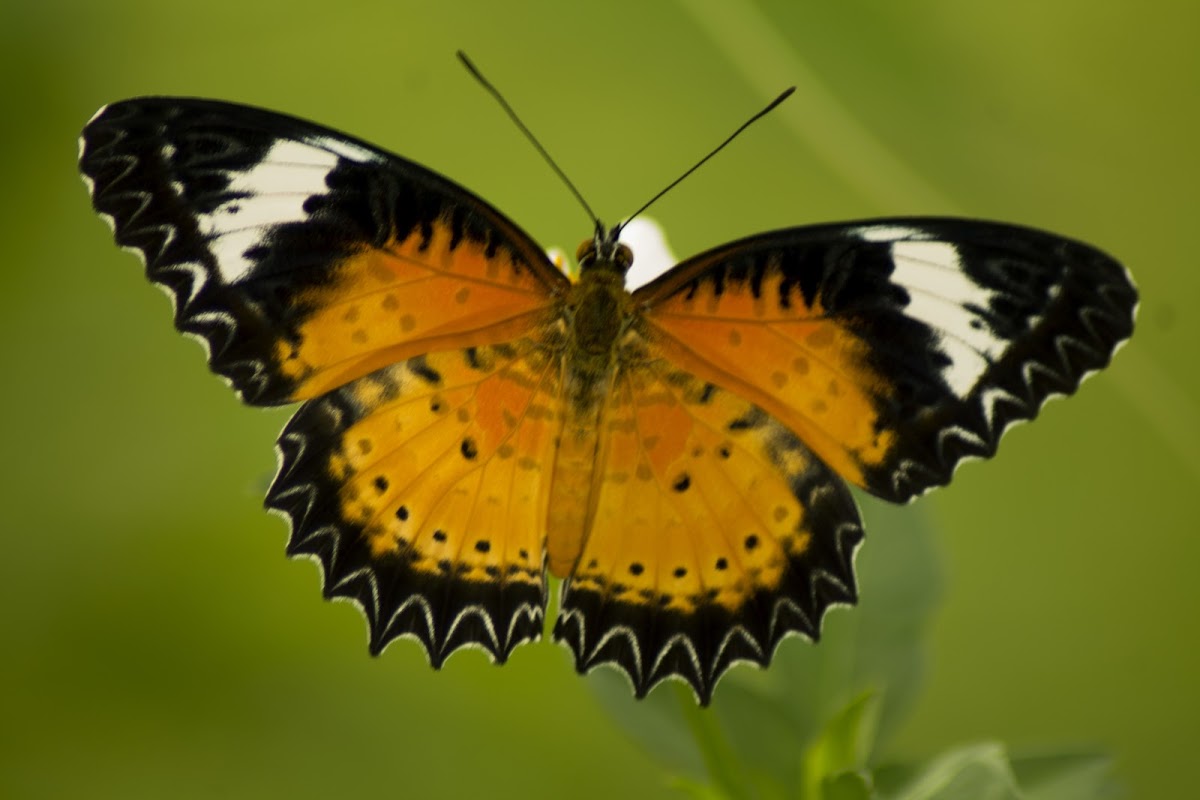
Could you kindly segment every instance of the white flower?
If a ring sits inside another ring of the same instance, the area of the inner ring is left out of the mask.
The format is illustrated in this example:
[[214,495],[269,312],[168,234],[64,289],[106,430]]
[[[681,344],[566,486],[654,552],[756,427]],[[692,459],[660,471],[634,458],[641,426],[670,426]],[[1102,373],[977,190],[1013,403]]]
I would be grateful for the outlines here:
[[620,241],[630,247],[634,255],[633,264],[626,276],[626,288],[631,291],[661,275],[676,264],[677,260],[668,245],[663,228],[650,217],[638,217],[621,230]]

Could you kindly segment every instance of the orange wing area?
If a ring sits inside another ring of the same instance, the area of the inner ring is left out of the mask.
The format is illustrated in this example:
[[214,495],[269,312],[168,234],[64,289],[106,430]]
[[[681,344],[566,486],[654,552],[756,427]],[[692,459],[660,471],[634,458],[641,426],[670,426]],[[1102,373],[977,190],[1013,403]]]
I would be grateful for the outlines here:
[[947,481],[962,458],[992,456],[1004,431],[1014,422],[1033,418],[1049,396],[1072,393],[1085,376],[1107,364],[1117,346],[1131,334],[1137,294],[1124,267],[1093,247],[1041,231],[998,223],[936,218],[900,218],[788,229],[733,243],[693,258],[632,295],[644,314],[644,334],[667,358],[700,378],[741,395],[777,418],[840,476],[888,500],[901,501]]
[[378,653],[395,637],[408,636],[421,642],[435,668],[460,646],[479,646],[501,663],[519,643],[540,637],[545,600],[544,532],[559,411],[559,373],[545,339],[524,338],[509,344],[438,353],[413,358],[371,374],[302,407],[280,436],[281,468],[266,500],[269,507],[284,512],[292,523],[288,554],[314,558],[322,565],[325,596],[349,598],[361,607],[369,623],[371,652]]
[[117,243],[142,255],[149,278],[172,295],[176,327],[205,344],[211,369],[227,379],[246,402],[276,404],[313,398],[395,362],[423,353],[513,341],[529,333],[570,282],[523,231],[482,200],[433,172],[353,138],[309,122],[245,106],[180,98],[140,98],[104,107],[84,129],[80,165],[97,211],[112,223]]
[[715,282],[703,282],[691,296],[678,296],[656,307],[650,317],[659,335],[658,344],[673,362],[753,400],[783,421],[829,466],[856,485],[865,485],[864,469],[878,465],[887,457],[896,433],[881,427],[879,406],[888,399],[893,389],[866,362],[870,346],[822,308],[818,299],[808,306],[798,297],[794,308],[768,308],[766,297],[777,296],[783,277],[777,273],[765,277],[761,295],[755,298],[750,290],[717,289]]
[[332,268],[327,284],[298,293],[295,302],[310,313],[297,315],[274,349],[279,372],[295,384],[289,400],[311,399],[389,364],[423,353],[513,341],[543,319],[552,298],[525,262],[518,261],[512,252],[488,255],[485,241],[456,238],[451,218],[433,220],[424,232],[414,231],[406,239],[356,253]]
[[603,414],[590,530],[572,578],[566,582],[554,637],[571,648],[581,673],[606,662],[627,673],[639,698],[668,676],[683,677],[706,705],[719,677],[737,660],[767,665],[778,642],[789,632],[817,639],[824,611],[831,603],[853,603],[857,598],[851,558],[863,535],[858,515],[847,489],[787,428],[751,404],[655,357],[623,365]]

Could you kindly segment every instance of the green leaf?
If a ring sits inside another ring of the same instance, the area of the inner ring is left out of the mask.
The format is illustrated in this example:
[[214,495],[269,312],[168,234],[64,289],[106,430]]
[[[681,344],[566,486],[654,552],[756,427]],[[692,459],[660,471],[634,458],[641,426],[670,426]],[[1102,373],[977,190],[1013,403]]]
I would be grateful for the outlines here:
[[942,578],[933,523],[921,506],[898,506],[867,497],[860,500],[868,539],[861,559],[862,563],[860,615],[847,614],[856,625],[853,673],[849,680],[855,693],[869,687],[879,691],[881,701],[876,734],[875,753],[905,721],[922,688],[926,661],[926,631],[941,597]]
[[[710,770],[684,714],[672,682],[661,686],[639,701],[633,697],[628,680],[614,669],[605,667],[597,670],[587,676],[587,681],[603,707],[628,737],[634,740],[646,754],[658,762],[668,772],[698,780],[709,777]],[[692,702],[687,690],[683,689],[688,701]]]
[[859,773],[844,773],[835,777],[827,778],[822,782],[819,796],[821,800],[870,800],[873,796],[870,781],[863,775]]
[[817,740],[804,752],[800,782],[802,797],[826,800],[844,797],[870,797],[870,784],[865,778],[867,763],[875,736],[880,704],[877,694],[865,693],[831,720]]
[[894,773],[890,777],[885,769],[876,774],[880,800],[1022,800],[1026,797],[1019,788],[1004,747],[997,743],[981,743],[953,749],[929,762],[926,766],[913,772],[897,788]]

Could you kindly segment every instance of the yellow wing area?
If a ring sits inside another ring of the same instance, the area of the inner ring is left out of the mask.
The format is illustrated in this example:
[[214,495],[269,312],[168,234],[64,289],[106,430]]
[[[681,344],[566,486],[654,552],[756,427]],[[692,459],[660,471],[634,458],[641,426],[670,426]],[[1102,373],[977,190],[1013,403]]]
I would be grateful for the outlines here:
[[802,439],[830,468],[857,485],[865,485],[864,468],[883,463],[895,441],[892,432],[878,429],[880,399],[889,396],[890,386],[866,364],[869,346],[833,317],[827,316],[818,299],[806,304],[799,291],[789,293],[782,271],[768,271],[755,289],[750,282],[697,281],[693,291],[674,293],[645,312],[656,345],[675,363],[700,377],[738,393],[775,416]]
[[544,597],[543,552],[551,464],[558,421],[558,371],[544,343],[527,337],[514,343],[418,356],[372,374],[303,407],[281,436],[284,461],[267,503],[292,517],[291,554],[316,556],[324,566],[326,593],[351,597],[363,605],[371,625],[371,647],[377,652],[396,636],[413,636],[425,646],[435,667],[459,645],[480,645],[501,661],[519,642],[539,636]]
[[298,295],[294,302],[307,311],[294,324],[295,331],[277,340],[274,350],[281,374],[297,384],[290,400],[313,398],[383,367],[422,353],[509,342],[528,332],[542,317],[555,298],[543,278],[512,250],[493,252],[486,242],[457,235],[450,217],[434,219],[427,229],[415,228],[404,240],[393,240],[380,248],[366,247],[333,266],[329,280]]
[[736,660],[768,662],[776,643],[789,631],[816,638],[824,609],[832,602],[853,602],[852,551],[862,537],[857,512],[846,489],[797,438],[758,407],[656,357],[641,363],[623,365],[603,415],[590,531],[565,593],[556,635],[574,650],[580,671],[609,662],[628,672],[639,696],[669,674],[685,678],[705,703],[717,678]]
[[755,431],[730,431],[730,424],[753,413],[751,406],[728,392],[714,392],[703,403],[704,383],[693,379],[681,387],[679,375],[661,366],[633,370],[621,376],[603,420],[598,469],[599,488],[589,536],[572,580],[575,587],[603,587],[614,591],[614,599],[636,603],[651,603],[690,614],[703,602],[715,602],[731,610],[738,610],[757,589],[773,589],[779,585],[787,554],[803,552],[812,535],[804,528],[804,511],[789,482],[811,464],[799,450],[780,463],[773,462]]

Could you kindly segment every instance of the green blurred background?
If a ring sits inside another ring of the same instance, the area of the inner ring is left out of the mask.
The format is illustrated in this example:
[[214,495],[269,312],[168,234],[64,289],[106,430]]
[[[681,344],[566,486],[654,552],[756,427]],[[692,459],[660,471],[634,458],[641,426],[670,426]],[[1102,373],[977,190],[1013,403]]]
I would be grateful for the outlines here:
[[796,82],[798,95],[655,208],[679,256],[773,226],[887,214],[953,213],[1031,223],[1095,243],[1128,262],[1144,294],[1137,334],[1110,370],[1008,437],[998,460],[963,468],[953,487],[921,502],[936,522],[947,587],[932,633],[927,688],[892,751],[919,756],[958,742],[998,738],[1018,747],[1080,742],[1108,748],[1133,797],[1181,796],[1200,737],[1196,491],[1200,485],[1200,327],[1196,232],[1200,4],[1095,0],[865,3],[610,0],[603,3],[211,2],[5,0],[0,6],[4,268],[0,275],[0,360],[4,370],[0,611],[0,796],[37,797],[484,796],[654,797],[667,792],[660,768],[616,729],[560,647],[525,646],[500,670],[469,652],[435,674],[409,642],[372,661],[356,610],[322,603],[313,567],[283,560],[284,524],[259,510],[273,468],[272,441],[287,412],[248,411],[204,369],[200,349],[171,332],[168,304],[93,215],[75,169],[77,132],[101,103],[143,93],[192,94],[262,104],[348,131],[438,169],[507,211],[542,242],[572,249],[590,228],[566,191],[452,56],[463,47],[497,83],[607,221],[629,212],[781,89]]

